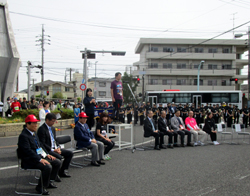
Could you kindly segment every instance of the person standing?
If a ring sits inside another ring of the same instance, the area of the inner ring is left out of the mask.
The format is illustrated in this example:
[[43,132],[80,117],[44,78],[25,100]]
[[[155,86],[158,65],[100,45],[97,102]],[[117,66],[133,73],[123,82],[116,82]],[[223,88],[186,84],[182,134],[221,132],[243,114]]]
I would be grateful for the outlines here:
[[120,105],[122,106],[119,108],[119,122],[124,123],[125,123],[125,115],[126,107],[125,109],[124,105]]
[[231,106],[231,104],[229,104],[227,111],[228,116],[227,123],[227,127],[231,127],[232,123],[232,121],[233,113],[232,115],[233,110]]
[[115,110],[113,110],[113,118],[117,121],[119,121],[119,109],[123,103],[123,88],[121,80],[121,73],[119,72],[118,71],[115,75],[115,79],[111,84],[111,94],[113,105],[114,103]]
[[129,103],[127,107],[126,108],[127,118],[127,122],[129,125],[132,121],[132,114],[133,110],[132,103]]
[[92,96],[92,89],[88,88],[86,91],[86,93],[83,103],[84,101],[85,108],[85,112],[88,117],[87,122],[89,128],[91,131],[91,129],[94,125],[94,111],[96,104],[95,98],[93,97]]
[[144,121],[144,116],[145,110],[143,106],[142,104],[138,111],[139,112],[138,116],[140,117],[140,125],[143,125]]
[[242,109],[243,119],[243,123],[245,126],[246,129],[248,127],[248,125],[249,111],[247,107],[247,106],[246,104],[243,110]]
[[3,110],[5,113],[5,117],[7,117],[8,118],[10,114],[11,116],[11,108],[10,97],[8,97],[7,100],[8,101],[4,103]]
[[27,103],[25,96],[23,99],[23,102],[21,102],[21,106],[22,110],[28,110],[29,109]]
[[13,113],[20,111],[21,107],[21,104],[19,103],[17,98],[15,96],[14,101],[11,105],[11,106]]
[[56,105],[57,109],[61,109],[62,107],[62,101],[60,99],[58,104],[57,102],[57,107]]
[[74,116],[75,126],[79,120],[80,109],[76,103],[74,106]]
[[39,112],[40,126],[45,122],[45,118],[48,113],[50,113],[49,106],[49,102],[47,101],[45,101],[43,105],[43,107]]
[[138,109],[139,109],[137,104],[135,104],[134,113],[134,125],[136,125],[138,121]]
[[155,103],[154,102],[152,110],[153,112],[153,118],[156,124],[157,123],[158,123],[157,119],[158,117],[157,113],[158,115],[158,109]]
[[32,98],[31,100],[30,109],[38,109],[38,104],[37,104],[35,99]]

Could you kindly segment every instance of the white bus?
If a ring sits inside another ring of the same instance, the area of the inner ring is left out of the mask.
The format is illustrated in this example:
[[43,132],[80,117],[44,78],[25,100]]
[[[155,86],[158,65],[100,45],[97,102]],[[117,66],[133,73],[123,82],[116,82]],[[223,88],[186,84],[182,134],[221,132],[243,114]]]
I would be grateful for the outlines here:
[[239,109],[242,109],[242,92],[240,91],[187,91],[173,90],[169,89],[171,90],[155,91],[146,91],[146,100],[150,102],[151,104],[156,103],[157,105],[161,104],[166,105],[166,104],[174,102],[176,104],[186,104],[186,103],[190,104],[194,103],[196,108],[199,105],[204,104],[204,106],[211,103],[212,105],[217,104],[222,105],[220,104],[224,102],[226,103],[238,106]]

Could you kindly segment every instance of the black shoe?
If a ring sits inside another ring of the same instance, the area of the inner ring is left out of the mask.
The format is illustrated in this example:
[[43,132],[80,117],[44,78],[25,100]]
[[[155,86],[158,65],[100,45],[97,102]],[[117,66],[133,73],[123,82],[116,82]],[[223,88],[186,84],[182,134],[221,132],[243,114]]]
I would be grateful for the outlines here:
[[52,182],[50,182],[48,188],[57,188],[57,186]]
[[158,147],[161,149],[168,149],[166,147],[162,146]]
[[38,194],[47,195],[49,195],[49,191],[46,191],[48,190],[41,188],[43,187],[36,186],[36,188],[35,188]]
[[160,150],[159,146],[155,146],[154,149],[156,150]]
[[100,161],[102,160],[96,162],[100,165],[105,165],[105,163],[103,162]]
[[187,146],[189,146],[194,147],[194,143],[188,143]]
[[72,177],[66,173],[65,172],[65,171],[62,172],[60,172],[59,175],[60,177],[64,177],[67,178]]
[[57,176],[55,180],[55,182],[61,182],[61,180],[59,176]]
[[95,162],[91,162],[91,165],[94,166],[99,166],[97,167],[101,166],[99,164]]
[[166,147],[173,149],[173,144],[168,144],[168,146]]
[[181,144],[181,147],[185,147],[185,144]]
[[174,147],[180,147],[180,145],[178,144],[174,144]]

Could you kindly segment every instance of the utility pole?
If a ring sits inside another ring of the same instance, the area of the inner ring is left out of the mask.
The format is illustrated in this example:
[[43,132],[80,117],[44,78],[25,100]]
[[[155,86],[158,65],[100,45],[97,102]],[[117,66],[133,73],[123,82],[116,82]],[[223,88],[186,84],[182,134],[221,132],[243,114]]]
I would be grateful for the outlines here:
[[[85,53],[84,51],[85,54],[84,59],[83,74],[83,79],[85,79],[85,83],[87,87],[87,54],[88,56],[87,52],[87,48],[85,48]],[[82,92],[82,104],[83,102],[83,90]]]
[[70,82],[71,80],[71,76],[72,68],[70,68]]
[[27,67],[28,81],[28,85],[27,83],[28,89],[28,95],[27,100],[30,101],[30,73],[31,69],[30,71],[31,62],[29,61],[26,63],[28,64]]
[[250,100],[250,25],[248,28],[248,100]]
[[[42,55],[41,53],[41,98],[43,98],[44,86],[44,51],[45,51],[44,47],[45,41],[51,42],[50,41],[49,39],[45,39],[44,36],[45,38],[44,31],[45,33],[44,26],[42,23],[42,34],[40,36],[36,36],[36,37],[40,37],[40,39],[36,40],[36,42],[40,42],[40,44],[36,44],[41,46]],[[48,34],[47,37],[50,37]],[[49,45],[51,44],[49,43],[48,43]]]
[[97,69],[97,65],[98,61],[96,61],[95,64],[95,82],[94,95],[95,100],[97,97],[97,91],[96,93],[97,90],[96,85],[96,81]]

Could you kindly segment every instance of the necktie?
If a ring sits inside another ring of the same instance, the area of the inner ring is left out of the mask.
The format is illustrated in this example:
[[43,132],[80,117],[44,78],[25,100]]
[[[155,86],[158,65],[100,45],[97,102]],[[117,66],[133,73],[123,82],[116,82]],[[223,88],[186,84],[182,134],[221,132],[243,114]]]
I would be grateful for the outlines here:
[[50,134],[52,142],[52,148],[55,148],[55,141],[51,127],[49,127]]
[[37,146],[38,149],[39,147],[39,145],[37,139],[35,135],[35,133],[32,134],[34,135],[32,135]]
[[151,119],[148,120],[152,123],[151,124],[153,129],[154,132],[155,130],[155,128]]
[[179,125],[183,125],[182,124],[180,120],[178,116],[177,119],[179,123]]

